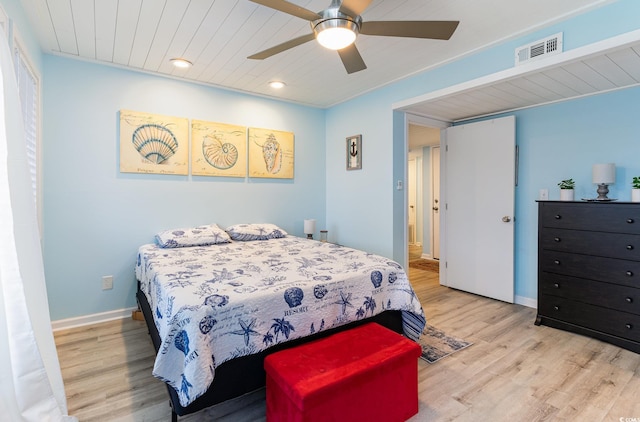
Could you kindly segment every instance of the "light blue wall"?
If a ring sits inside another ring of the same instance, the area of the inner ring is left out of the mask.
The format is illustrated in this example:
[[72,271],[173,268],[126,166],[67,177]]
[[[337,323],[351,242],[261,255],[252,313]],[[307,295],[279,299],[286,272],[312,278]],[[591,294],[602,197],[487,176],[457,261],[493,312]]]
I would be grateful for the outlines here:
[[[391,185],[393,218],[393,233],[400,234],[406,232],[406,216],[408,212],[406,208],[407,200],[406,186],[407,172],[406,168],[407,164],[407,149],[406,140],[408,136],[408,124],[405,113],[393,111],[393,139],[401,140],[404,142],[392,142],[393,149],[392,150],[393,163],[392,167],[393,177]],[[405,260],[408,247],[406,238],[402,236],[397,235],[392,237],[393,241],[393,253],[392,258],[403,265],[408,264]],[[397,183],[402,180],[401,186]]]
[[[330,239],[336,242],[393,258],[393,213],[392,204],[395,186],[391,163],[393,154],[391,109],[388,104],[370,100],[371,94],[327,110],[326,139],[326,172],[327,188],[327,223]],[[362,170],[346,170],[346,137],[358,134],[362,134]]]
[[[18,0],[0,0],[6,11],[16,19],[34,61],[43,76],[44,246],[45,266],[52,320],[135,306],[133,264],[138,245],[151,241],[154,232],[169,227],[216,222],[222,226],[243,221],[273,221],[297,236],[302,234],[302,219],[317,218],[319,227],[328,228],[330,240],[404,261],[406,246],[403,242],[404,191],[396,191],[396,180],[405,178],[406,169],[404,117],[391,109],[395,102],[512,67],[515,47],[563,30],[565,51],[639,28],[640,1],[621,0],[564,22],[374,91],[324,111],[52,56],[41,57]],[[632,112],[640,97],[638,89],[517,112],[517,138],[521,149],[520,182],[516,196],[516,295],[535,299],[535,232],[537,220],[534,200],[540,187],[548,187],[553,199],[555,182],[569,173],[578,183],[578,196],[586,194],[591,164],[606,159],[618,163],[620,181],[640,172],[640,166],[630,158],[639,155],[632,138],[639,132]],[[120,174],[118,170],[117,111],[123,108],[168,115],[293,131],[296,135],[296,173],[293,181],[205,178]],[[363,170],[346,171],[345,137],[363,134]],[[114,290],[102,292],[99,279],[104,275],[115,275]],[[624,199],[624,188],[617,184],[611,193]]]
[[20,1],[18,0],[0,0],[0,4],[11,21],[11,32],[17,33],[21,41],[21,45],[26,51],[29,60],[35,71],[38,75],[42,75],[42,55],[38,41],[31,27],[28,19]]
[[[43,174],[44,178],[44,247],[45,267],[52,319],[56,320],[135,306],[135,288],[134,267],[137,248],[142,244],[152,242],[154,233],[164,229],[214,223],[224,227],[237,223],[254,222],[272,222],[294,235],[302,236],[303,219],[317,218],[319,231],[325,224],[325,111],[104,66],[47,55],[44,60]],[[295,132],[295,178],[288,180],[126,174],[119,172],[118,112],[124,109],[195,119]],[[114,290],[101,291],[101,277],[105,275],[114,275]]]
[[[403,225],[396,220],[404,218],[394,199],[394,178],[406,171],[406,153],[399,147],[404,141],[403,131],[395,126],[405,124],[392,110],[393,103],[513,67],[513,53],[516,47],[560,31],[564,32],[564,50],[569,50],[640,28],[640,2],[633,0],[620,0],[512,41],[371,92],[327,110],[327,221],[329,225],[341,226],[341,242],[374,251],[403,262],[405,258],[401,252]],[[516,296],[536,300],[536,241],[535,232],[537,223],[535,199],[539,188],[548,187],[553,196],[553,186],[568,173],[584,186],[593,163],[611,161],[629,166],[624,172],[630,174],[640,173],[640,162],[626,161],[630,153],[638,157],[638,147],[633,146],[632,135],[639,133],[633,111],[640,100],[640,93],[635,89],[624,92],[598,96],[578,101],[526,110],[516,114],[518,143],[520,147],[520,185],[516,191]],[[336,159],[339,152],[333,143],[352,133],[362,132],[364,153],[362,178],[341,172]],[[555,137],[555,143],[540,144],[537,133],[546,133],[548,137]],[[624,134],[623,138],[610,136],[591,126],[609,126],[609,133]],[[623,194],[612,189],[614,196]],[[585,133],[601,135],[585,137]],[[607,161],[602,151],[607,151]],[[614,116],[616,123],[609,123]]]
[[549,189],[549,199],[559,200],[558,181],[572,177],[576,182],[575,199],[596,197],[596,186],[591,183],[592,164],[614,162],[616,166],[616,183],[610,186],[609,197],[630,202],[632,176],[640,175],[640,120],[635,112],[640,102],[640,87],[558,104],[524,110],[513,113],[516,117],[516,137],[519,148],[519,184],[516,190],[516,243],[515,247],[516,295],[533,299],[537,298],[537,200],[540,188]]

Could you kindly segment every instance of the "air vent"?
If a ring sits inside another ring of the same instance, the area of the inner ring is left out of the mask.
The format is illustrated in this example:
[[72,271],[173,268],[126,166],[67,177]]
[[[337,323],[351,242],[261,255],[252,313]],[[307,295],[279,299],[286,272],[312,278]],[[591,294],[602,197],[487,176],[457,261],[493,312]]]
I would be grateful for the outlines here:
[[556,34],[541,40],[516,48],[515,53],[515,64],[519,65],[553,55],[562,52],[562,39],[563,33],[558,33]]

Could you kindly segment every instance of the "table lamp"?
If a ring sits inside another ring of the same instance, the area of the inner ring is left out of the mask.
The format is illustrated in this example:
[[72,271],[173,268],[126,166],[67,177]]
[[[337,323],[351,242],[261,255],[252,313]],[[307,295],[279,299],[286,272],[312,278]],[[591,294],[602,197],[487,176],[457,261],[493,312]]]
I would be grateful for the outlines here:
[[316,221],[315,219],[305,219],[304,222],[304,232],[307,236],[308,239],[313,239],[313,235],[315,231],[315,227]]
[[608,185],[615,183],[615,163],[607,163],[605,164],[594,164],[592,170],[592,182],[598,185],[597,192],[599,196],[595,199],[603,202],[610,199],[606,196],[609,192]]

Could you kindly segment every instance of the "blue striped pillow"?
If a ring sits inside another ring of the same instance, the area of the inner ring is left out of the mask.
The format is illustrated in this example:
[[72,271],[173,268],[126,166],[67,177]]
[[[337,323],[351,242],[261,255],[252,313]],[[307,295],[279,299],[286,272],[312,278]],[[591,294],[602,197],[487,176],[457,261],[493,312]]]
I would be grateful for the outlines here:
[[228,227],[226,230],[232,240],[243,241],[264,240],[282,238],[287,236],[287,232],[273,224],[267,223],[261,224],[239,224]]

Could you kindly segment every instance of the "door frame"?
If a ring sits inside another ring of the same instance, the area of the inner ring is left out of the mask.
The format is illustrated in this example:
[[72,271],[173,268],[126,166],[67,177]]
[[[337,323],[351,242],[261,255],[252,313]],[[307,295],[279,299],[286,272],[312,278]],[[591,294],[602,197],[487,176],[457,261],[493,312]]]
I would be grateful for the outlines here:
[[[439,208],[438,215],[438,234],[437,238],[438,246],[438,253],[436,258],[435,249],[436,239],[434,227],[435,226],[434,221],[435,219],[433,209],[431,209],[429,214],[430,216],[429,220],[430,224],[431,242],[431,258],[440,260],[441,254],[440,250],[441,250],[440,244],[441,240],[440,225],[440,221],[442,217],[442,214],[440,209],[442,205],[442,188],[440,180],[441,176],[440,171],[438,171],[438,207]],[[441,154],[442,150],[440,145],[435,145],[430,147],[431,153],[431,172],[432,176],[431,191],[431,207],[435,206],[434,201],[434,195],[433,195],[435,183],[432,181],[435,173],[433,170],[435,160],[434,155],[434,150],[438,148],[438,170],[442,164],[442,158]],[[442,129],[441,131],[441,138],[442,136]]]

